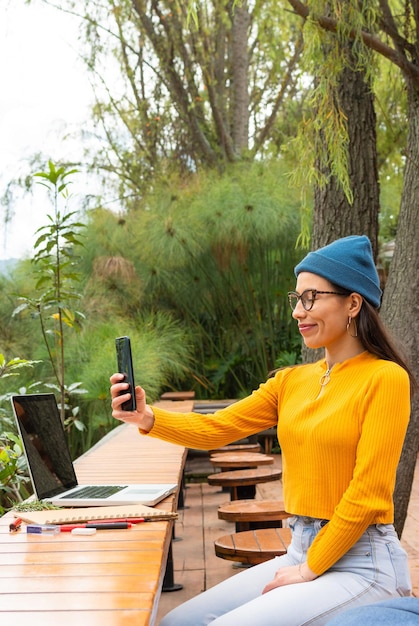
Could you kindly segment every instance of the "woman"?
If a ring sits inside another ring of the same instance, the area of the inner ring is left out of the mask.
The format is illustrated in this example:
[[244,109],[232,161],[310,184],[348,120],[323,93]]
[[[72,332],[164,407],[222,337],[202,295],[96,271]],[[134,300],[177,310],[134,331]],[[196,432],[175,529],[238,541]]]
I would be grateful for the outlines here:
[[396,471],[410,414],[410,384],[414,384],[409,369],[390,341],[378,316],[381,292],[369,240],[364,236],[349,236],[308,254],[295,269],[297,280],[296,291],[289,294],[291,308],[306,346],[325,349],[325,358],[316,363],[287,368],[279,371],[250,396],[212,415],[176,414],[147,405],[144,389],[136,387],[137,412],[123,412],[120,407],[129,397],[118,373],[111,376],[113,417],[137,425],[142,433],[193,448],[212,449],[276,425],[283,460],[283,488],[285,507],[291,515],[292,541],[287,554],[242,572],[178,607],[163,618],[160,626],[256,626],[279,626],[322,625],[345,609],[389,598],[411,594],[407,555],[401,547],[393,527],[393,493]]

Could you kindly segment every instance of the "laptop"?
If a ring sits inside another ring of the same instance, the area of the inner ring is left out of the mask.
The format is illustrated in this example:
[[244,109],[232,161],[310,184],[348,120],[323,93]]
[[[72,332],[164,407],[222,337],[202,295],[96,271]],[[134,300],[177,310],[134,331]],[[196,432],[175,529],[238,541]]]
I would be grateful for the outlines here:
[[15,395],[10,399],[23,445],[34,493],[37,498],[60,506],[97,506],[132,504],[141,504],[153,506],[175,491],[177,487],[177,483],[159,484],[144,484],[82,485],[78,484],[65,433],[54,393]]

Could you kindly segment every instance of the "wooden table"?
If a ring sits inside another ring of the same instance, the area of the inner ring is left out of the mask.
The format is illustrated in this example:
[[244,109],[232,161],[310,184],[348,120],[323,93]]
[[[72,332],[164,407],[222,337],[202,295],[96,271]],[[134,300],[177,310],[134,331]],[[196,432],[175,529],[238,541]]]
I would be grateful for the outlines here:
[[[173,521],[146,522],[125,530],[103,530],[92,536],[76,536],[66,532],[55,535],[27,535],[24,524],[18,533],[9,533],[9,523],[15,518],[9,513],[0,518],[0,612],[2,624],[10,623],[14,626],[118,626],[150,626],[154,624],[173,532]],[[177,482],[181,486],[186,450],[182,447],[139,435],[136,427],[123,425],[114,430],[75,463],[76,472],[80,483],[137,482]],[[165,510],[176,510],[178,493],[167,498],[156,506]],[[176,410],[192,410],[192,402],[176,402]]]

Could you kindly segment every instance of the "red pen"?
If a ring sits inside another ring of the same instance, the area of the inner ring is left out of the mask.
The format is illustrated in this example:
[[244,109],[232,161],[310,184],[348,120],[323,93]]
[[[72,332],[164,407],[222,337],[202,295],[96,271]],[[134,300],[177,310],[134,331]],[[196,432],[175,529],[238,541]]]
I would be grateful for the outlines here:
[[14,532],[18,531],[21,527],[22,521],[24,521],[20,518],[16,518],[15,521],[9,524],[9,530],[10,532]]
[[132,527],[132,524],[128,522],[119,522],[107,523],[102,522],[98,523],[75,524],[67,525],[59,525],[60,532],[70,532],[74,529],[79,528],[94,528],[98,530],[115,529],[127,529]]

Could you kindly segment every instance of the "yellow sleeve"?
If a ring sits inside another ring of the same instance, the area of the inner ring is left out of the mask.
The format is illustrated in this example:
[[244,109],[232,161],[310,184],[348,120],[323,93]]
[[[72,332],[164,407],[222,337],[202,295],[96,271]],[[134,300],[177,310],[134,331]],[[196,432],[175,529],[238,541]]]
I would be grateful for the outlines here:
[[167,411],[154,406],[152,407],[156,422],[148,435],[165,440],[187,447],[198,449],[211,449],[225,445],[241,438],[249,436],[276,425],[278,420],[278,409],[277,384],[274,379],[270,379],[248,397],[212,414],[206,415],[195,413],[180,413]]

